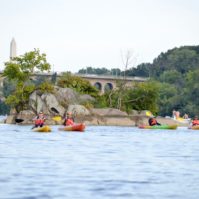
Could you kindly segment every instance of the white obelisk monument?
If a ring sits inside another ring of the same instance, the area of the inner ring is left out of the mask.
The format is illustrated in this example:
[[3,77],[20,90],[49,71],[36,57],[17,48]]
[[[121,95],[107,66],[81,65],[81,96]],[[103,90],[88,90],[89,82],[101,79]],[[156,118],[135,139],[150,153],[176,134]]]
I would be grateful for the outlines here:
[[13,38],[10,44],[10,59],[12,59],[17,56],[16,51],[16,43],[14,38]]

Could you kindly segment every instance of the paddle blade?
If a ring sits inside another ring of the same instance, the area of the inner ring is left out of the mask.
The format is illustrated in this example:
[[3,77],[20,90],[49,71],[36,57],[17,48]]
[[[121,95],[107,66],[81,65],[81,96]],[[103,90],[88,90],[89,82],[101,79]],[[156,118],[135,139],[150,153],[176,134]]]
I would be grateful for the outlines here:
[[146,116],[150,117],[154,115],[149,111],[146,111]]
[[55,121],[61,121],[62,120],[61,116],[54,116],[52,119]]

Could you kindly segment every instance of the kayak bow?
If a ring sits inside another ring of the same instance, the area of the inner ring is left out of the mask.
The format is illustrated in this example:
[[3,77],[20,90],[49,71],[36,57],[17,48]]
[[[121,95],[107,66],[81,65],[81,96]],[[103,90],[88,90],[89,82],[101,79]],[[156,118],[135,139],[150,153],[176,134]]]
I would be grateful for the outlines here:
[[48,126],[46,125],[42,127],[37,127],[33,129],[31,129],[35,132],[51,132],[51,128]]
[[80,124],[75,124],[70,126],[66,126],[62,128],[59,128],[60,131],[78,131],[83,132],[85,129],[85,124],[83,123],[78,123]]

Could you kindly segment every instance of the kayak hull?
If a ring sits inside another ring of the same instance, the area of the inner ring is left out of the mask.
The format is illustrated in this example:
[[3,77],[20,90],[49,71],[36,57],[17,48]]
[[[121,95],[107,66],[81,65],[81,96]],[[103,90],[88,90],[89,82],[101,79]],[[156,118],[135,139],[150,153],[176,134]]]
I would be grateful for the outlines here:
[[197,126],[193,126],[189,129],[195,130],[199,130],[199,125],[195,125]]
[[85,124],[81,123],[79,124],[72,125],[70,126],[66,126],[62,128],[59,128],[60,131],[76,131],[83,132],[85,129]]
[[177,125],[175,124],[173,125],[158,125],[152,126],[144,125],[140,125],[139,128],[144,129],[168,129],[173,130],[177,129]]
[[42,127],[37,127],[32,130],[35,132],[51,132],[51,128],[48,126],[46,125]]

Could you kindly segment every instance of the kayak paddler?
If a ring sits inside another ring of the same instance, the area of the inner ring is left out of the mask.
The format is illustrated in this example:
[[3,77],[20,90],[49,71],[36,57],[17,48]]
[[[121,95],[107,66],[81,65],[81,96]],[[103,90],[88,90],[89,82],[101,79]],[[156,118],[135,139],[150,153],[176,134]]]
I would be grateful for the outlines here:
[[39,114],[34,118],[33,119],[34,123],[35,121],[35,126],[32,128],[43,127],[44,123],[46,119],[43,113],[44,112],[39,112]]
[[72,112],[67,112],[66,116],[64,120],[64,126],[71,126],[75,124],[74,122],[74,118],[72,116]]
[[197,117],[196,115],[192,121],[192,126],[196,126],[199,125],[198,115]]
[[158,123],[155,117],[150,117],[148,121],[148,122],[150,126],[160,125],[162,124]]

